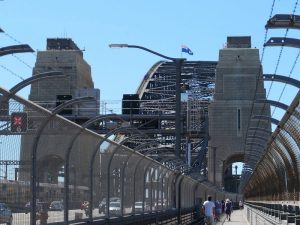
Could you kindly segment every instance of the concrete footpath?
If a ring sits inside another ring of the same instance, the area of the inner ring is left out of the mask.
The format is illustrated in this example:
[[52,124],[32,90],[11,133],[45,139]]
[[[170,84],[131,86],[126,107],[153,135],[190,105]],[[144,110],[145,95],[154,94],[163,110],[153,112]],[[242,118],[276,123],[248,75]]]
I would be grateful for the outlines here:
[[226,218],[226,214],[222,214],[220,220],[221,221],[214,224],[217,225],[249,225],[245,217],[244,218],[243,210],[234,210],[231,215],[231,219],[229,222]]

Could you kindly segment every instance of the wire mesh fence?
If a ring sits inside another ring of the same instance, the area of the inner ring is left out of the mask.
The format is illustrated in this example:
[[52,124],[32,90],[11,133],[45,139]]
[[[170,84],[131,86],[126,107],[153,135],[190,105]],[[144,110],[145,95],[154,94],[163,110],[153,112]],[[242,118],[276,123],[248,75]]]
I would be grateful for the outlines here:
[[195,203],[190,185],[198,182],[188,177],[180,175],[145,155],[117,143],[88,129],[88,124],[79,125],[68,120],[61,116],[56,108],[51,111],[47,110],[36,104],[10,93],[4,89],[0,88],[1,97],[0,118],[0,155],[1,159],[0,170],[0,201],[6,211],[6,216],[0,216],[1,221],[14,224],[49,224],[70,223],[122,216],[128,214],[139,214],[145,212],[176,208],[178,205],[175,192],[181,187],[181,193],[182,207],[193,207]]

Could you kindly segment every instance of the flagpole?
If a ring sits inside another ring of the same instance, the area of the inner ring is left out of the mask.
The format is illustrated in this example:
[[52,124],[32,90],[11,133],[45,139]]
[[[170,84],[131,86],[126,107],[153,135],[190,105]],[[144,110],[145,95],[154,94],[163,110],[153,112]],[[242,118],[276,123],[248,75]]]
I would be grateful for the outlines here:
[[180,58],[182,58],[182,44],[180,50],[181,51]]

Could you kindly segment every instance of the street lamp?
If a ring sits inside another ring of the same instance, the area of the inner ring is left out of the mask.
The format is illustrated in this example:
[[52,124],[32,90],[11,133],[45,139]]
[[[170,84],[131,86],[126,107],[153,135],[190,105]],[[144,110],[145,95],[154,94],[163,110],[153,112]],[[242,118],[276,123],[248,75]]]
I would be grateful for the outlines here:
[[180,158],[181,142],[181,85],[180,87],[181,79],[181,73],[182,63],[187,59],[183,58],[177,58],[169,57],[149,49],[141,46],[136,45],[122,44],[110,44],[109,47],[112,48],[136,48],[149,52],[153,54],[172,61],[175,63],[176,69],[176,74],[175,95],[176,110],[175,121],[175,155]]
[[236,191],[238,194],[238,181],[237,170],[238,166],[236,165],[235,165],[236,179],[235,177],[236,185]]

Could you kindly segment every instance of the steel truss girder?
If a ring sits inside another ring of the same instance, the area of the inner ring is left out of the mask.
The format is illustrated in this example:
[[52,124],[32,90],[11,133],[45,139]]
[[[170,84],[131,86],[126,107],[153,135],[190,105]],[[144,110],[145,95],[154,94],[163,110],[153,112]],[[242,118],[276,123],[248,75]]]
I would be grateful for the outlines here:
[[0,165],[30,165],[31,162],[30,161],[18,160],[0,160]]
[[268,20],[266,26],[265,24],[265,28],[270,29],[282,28],[293,29],[300,29],[300,17],[299,15],[285,14],[275,14],[273,17]]
[[[140,109],[143,115],[152,114],[163,115],[164,112],[168,111],[174,114],[175,106],[175,98],[166,98],[166,96],[175,96],[175,75],[176,69],[174,63],[168,62],[160,61],[151,68],[144,78],[139,87],[137,92],[141,100]],[[215,70],[216,62],[208,61],[194,61],[196,62],[185,61],[182,66],[181,77],[181,82],[190,88],[185,89],[183,88],[192,99],[189,104],[196,105],[196,101],[200,102],[203,109],[207,109],[209,101],[213,94],[212,90],[214,85]],[[189,135],[189,139],[192,144],[200,142],[206,137],[207,131],[201,128],[206,119],[202,114],[201,114],[203,116],[191,117],[191,121],[187,121],[187,123],[194,123],[202,129],[197,130],[197,136],[193,135]],[[191,163],[193,164],[198,160],[199,156],[195,157],[193,155]],[[152,130],[152,134],[159,133],[159,131]],[[188,113],[195,113],[191,109]],[[190,105],[187,105],[187,110],[189,110]],[[203,114],[208,110],[203,110]],[[170,132],[170,136],[175,134]],[[194,147],[191,152],[194,153]]]
[[34,52],[34,51],[29,45],[25,44],[21,44],[19,45],[14,45],[1,48],[0,49],[0,56],[9,55],[7,54],[21,53],[30,52]]
[[280,46],[292,47],[296,48],[300,48],[300,39],[293,38],[281,37],[271,37],[264,45],[265,47]]
[[266,133],[271,134],[273,133],[268,129],[259,127],[251,127],[247,130],[252,131],[257,132],[257,131]]
[[[295,86],[295,87],[300,88],[300,81],[287,76],[272,74],[264,74],[262,77],[264,81],[276,81],[284,83]],[[262,100],[258,100],[256,101],[260,101]]]
[[277,126],[279,124],[279,120],[275,119],[275,118],[264,115],[255,115],[250,119],[257,119],[267,121],[271,121],[271,123],[275,124]]

